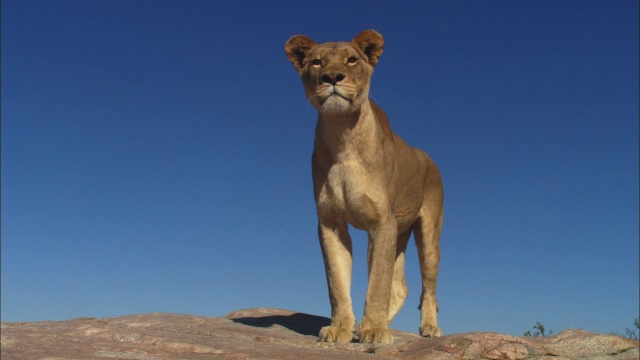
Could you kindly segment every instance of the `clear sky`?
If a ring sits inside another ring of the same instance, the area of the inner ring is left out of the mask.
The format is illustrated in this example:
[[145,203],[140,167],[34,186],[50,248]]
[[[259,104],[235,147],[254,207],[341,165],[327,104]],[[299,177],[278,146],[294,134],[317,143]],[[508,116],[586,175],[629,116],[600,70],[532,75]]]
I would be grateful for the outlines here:
[[[300,79],[284,53],[284,44],[291,35],[304,34],[319,42],[349,40],[364,29],[375,29],[385,36],[385,48],[373,75],[371,95],[389,116],[393,130],[411,144],[427,151],[440,167],[445,186],[445,216],[439,284],[440,324],[445,334],[488,330],[520,336],[539,321],[555,332],[570,328],[623,333],[639,313],[639,153],[638,0],[414,1],[316,1],[2,0],[2,194],[1,313],[3,321],[60,320],[83,316],[109,317],[153,311],[218,316],[245,307],[275,307],[328,316],[330,311],[322,258],[317,239],[310,166],[316,111],[306,102]],[[410,244],[407,265],[409,299],[391,326],[416,333],[419,323],[418,301],[420,285],[416,248]],[[365,234],[354,230],[354,278],[352,294],[357,317],[362,315],[366,287]]]

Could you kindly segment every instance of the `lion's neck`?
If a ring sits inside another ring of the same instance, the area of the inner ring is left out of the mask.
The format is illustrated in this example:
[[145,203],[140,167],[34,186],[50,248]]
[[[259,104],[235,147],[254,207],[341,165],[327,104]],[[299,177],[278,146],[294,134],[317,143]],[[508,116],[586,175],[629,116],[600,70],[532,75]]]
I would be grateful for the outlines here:
[[383,125],[386,121],[386,115],[383,122],[376,117],[384,114],[377,107],[367,100],[358,112],[346,114],[337,114],[327,115],[320,112],[316,129],[316,144],[315,149],[318,155],[325,157],[332,162],[338,162],[370,158],[378,155],[387,132]]

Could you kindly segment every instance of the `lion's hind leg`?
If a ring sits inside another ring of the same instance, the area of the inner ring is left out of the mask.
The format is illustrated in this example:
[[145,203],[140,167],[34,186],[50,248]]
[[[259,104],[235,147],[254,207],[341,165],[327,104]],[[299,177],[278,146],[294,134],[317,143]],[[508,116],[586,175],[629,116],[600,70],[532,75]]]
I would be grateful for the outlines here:
[[396,244],[396,257],[394,266],[389,311],[389,315],[388,320],[390,324],[403,306],[408,294],[408,290],[405,277],[405,256],[406,248],[411,234],[412,228],[399,235]]
[[415,227],[414,234],[418,251],[422,280],[422,291],[420,301],[421,320],[420,327],[420,335],[427,337],[438,337],[443,334],[437,323],[437,317],[438,307],[436,297],[436,287],[440,256],[440,251],[439,240],[443,216],[442,208],[436,210],[423,206],[417,223]]

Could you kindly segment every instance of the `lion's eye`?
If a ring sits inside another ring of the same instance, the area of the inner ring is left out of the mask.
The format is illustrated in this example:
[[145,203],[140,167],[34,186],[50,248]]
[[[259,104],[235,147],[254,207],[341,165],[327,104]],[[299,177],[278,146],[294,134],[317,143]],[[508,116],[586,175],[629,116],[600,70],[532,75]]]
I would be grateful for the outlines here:
[[357,62],[358,60],[359,59],[353,56],[347,59],[347,63],[350,65],[355,65]]
[[312,60],[311,61],[311,65],[315,67],[317,67],[321,66],[321,62],[322,63],[320,59],[314,59]]

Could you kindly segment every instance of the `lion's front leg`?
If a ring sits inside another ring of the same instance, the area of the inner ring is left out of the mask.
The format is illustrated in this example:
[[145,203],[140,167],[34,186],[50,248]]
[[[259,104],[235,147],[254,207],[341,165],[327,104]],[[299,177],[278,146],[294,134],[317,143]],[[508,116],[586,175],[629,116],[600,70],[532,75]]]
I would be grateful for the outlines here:
[[348,230],[347,224],[333,225],[323,224],[322,219],[319,228],[319,236],[324,259],[332,312],[332,318],[331,325],[320,329],[319,340],[325,342],[335,342],[346,343],[351,342],[353,335],[353,329],[355,325],[355,317],[353,313],[350,294],[352,265],[352,245]]
[[389,313],[392,282],[396,252],[397,230],[395,223],[389,220],[388,224],[369,231],[368,263],[369,267],[369,280],[365,305],[364,315],[360,325],[360,342],[367,343],[393,343],[393,336],[389,330]]

